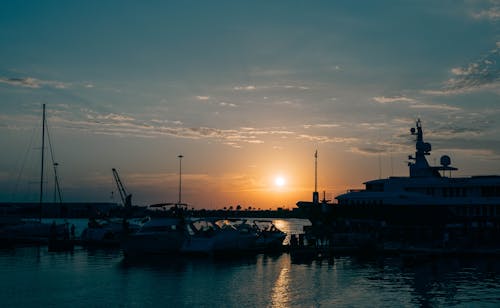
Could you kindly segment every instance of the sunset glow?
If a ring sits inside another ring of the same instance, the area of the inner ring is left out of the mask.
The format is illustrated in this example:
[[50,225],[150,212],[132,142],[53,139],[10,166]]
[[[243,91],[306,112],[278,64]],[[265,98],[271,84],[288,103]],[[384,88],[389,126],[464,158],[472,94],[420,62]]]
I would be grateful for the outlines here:
[[[317,188],[331,199],[349,188],[359,188],[371,178],[408,175],[407,157],[416,151],[408,130],[420,116],[428,139],[433,145],[430,163],[446,153],[459,169],[455,175],[500,174],[499,79],[500,43],[491,1],[439,2],[419,2],[411,6],[366,2],[357,6],[348,1],[312,3],[287,2],[285,15],[283,3],[271,1],[231,2],[231,6],[208,2],[164,1],[151,5],[140,2],[95,7],[85,2],[62,2],[55,5],[11,1],[1,9],[0,41],[7,42],[0,50],[0,135],[0,200],[30,202],[39,199],[35,183],[39,180],[39,135],[42,103],[47,103],[47,116],[64,202],[119,202],[111,170],[116,167],[136,206],[175,201],[179,198],[179,154],[182,154],[182,200],[197,209],[236,206],[259,208],[295,207],[298,200],[310,200],[315,184],[315,151],[318,150]],[[49,167],[45,180],[46,201],[53,197],[54,177]]]

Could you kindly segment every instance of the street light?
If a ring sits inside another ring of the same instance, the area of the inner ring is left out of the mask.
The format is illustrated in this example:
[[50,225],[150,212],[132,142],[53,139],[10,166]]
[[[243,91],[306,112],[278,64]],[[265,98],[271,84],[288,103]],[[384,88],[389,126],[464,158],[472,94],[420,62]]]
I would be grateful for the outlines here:
[[179,191],[178,202],[179,206],[181,204],[181,200],[182,184],[181,180],[182,176],[182,161],[183,155],[178,155],[179,161]]

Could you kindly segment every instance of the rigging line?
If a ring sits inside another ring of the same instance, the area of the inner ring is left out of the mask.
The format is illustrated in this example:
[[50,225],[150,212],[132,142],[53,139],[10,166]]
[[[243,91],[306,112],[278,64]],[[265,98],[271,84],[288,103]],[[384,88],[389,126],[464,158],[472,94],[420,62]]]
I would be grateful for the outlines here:
[[21,168],[20,172],[19,172],[15,183],[14,190],[12,194],[12,201],[15,201],[15,198],[17,194],[22,175],[23,175],[27,160],[33,144],[34,137],[38,130],[37,128],[33,128],[32,134],[30,138],[29,144],[26,150],[23,158],[21,164]]
[[49,130],[48,124],[47,121],[45,125],[46,127],[47,136],[50,152],[51,156],[51,160],[54,165],[55,161],[53,149],[51,140]]
[[50,151],[52,164],[55,178],[55,184],[59,199],[59,202],[62,203],[62,198],[61,193],[58,176],[56,169],[57,164],[56,164],[55,160],[54,153],[52,145],[51,137],[50,136],[50,132],[47,121],[45,121],[45,125],[46,129],[48,142]]

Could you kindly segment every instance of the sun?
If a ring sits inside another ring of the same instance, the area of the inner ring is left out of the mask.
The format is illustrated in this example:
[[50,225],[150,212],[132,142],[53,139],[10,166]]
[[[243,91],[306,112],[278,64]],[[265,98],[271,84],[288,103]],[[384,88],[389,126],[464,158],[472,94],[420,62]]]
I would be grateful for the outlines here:
[[275,178],[274,182],[277,187],[283,187],[286,183],[286,179],[281,176],[279,176]]

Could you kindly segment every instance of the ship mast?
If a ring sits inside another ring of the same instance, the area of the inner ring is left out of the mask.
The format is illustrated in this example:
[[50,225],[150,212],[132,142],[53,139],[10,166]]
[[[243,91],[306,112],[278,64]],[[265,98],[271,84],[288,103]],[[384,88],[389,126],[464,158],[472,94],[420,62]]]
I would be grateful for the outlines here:
[[317,192],[317,163],[318,153],[316,149],[315,156],[315,187],[314,191]]
[[318,204],[319,202],[319,194],[317,190],[317,165],[318,151],[316,150],[314,155],[315,159],[315,183],[313,195],[313,202],[314,204]]
[[181,196],[182,198],[182,161],[183,155],[178,155],[179,161],[179,181],[178,198],[178,205],[180,206],[182,201]]

